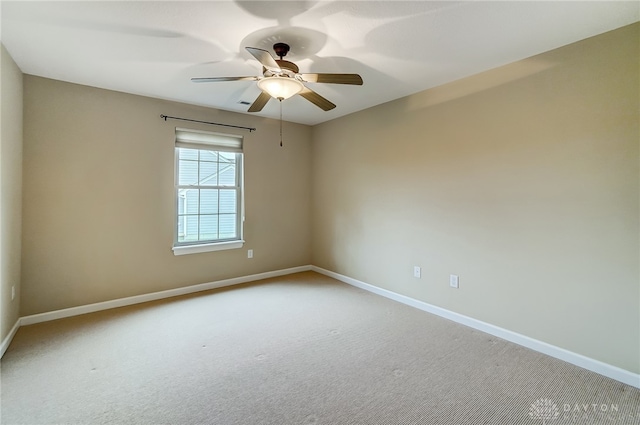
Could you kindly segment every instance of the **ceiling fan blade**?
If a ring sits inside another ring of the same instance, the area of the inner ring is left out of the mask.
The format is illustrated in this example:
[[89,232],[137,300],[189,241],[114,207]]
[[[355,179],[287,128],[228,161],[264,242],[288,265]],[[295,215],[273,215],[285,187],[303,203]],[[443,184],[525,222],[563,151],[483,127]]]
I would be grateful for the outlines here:
[[306,73],[300,74],[303,80],[307,82],[318,83],[346,84],[355,85],[362,85],[363,81],[361,76],[357,74],[330,74],[324,73],[320,74],[316,73]]
[[246,50],[256,58],[266,69],[270,71],[279,73],[282,71],[281,69],[271,54],[267,51],[262,49],[251,47],[246,47]]
[[298,94],[325,111],[329,111],[337,106],[331,102],[314,91],[306,87]]
[[191,78],[191,82],[216,82],[235,81],[239,81],[246,80],[255,81],[259,79],[255,76],[246,76],[242,77],[209,77],[195,78]]
[[248,112],[258,112],[262,110],[271,97],[268,93],[264,92],[261,92],[260,94],[253,103],[248,110]]

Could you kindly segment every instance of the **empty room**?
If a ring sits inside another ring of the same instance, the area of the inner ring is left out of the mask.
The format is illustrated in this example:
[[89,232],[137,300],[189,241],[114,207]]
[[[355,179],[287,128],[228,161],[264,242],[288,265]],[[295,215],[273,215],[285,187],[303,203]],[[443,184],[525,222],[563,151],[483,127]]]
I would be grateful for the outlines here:
[[464,424],[640,424],[640,4],[636,1],[179,1],[1,1],[0,10],[0,424]]

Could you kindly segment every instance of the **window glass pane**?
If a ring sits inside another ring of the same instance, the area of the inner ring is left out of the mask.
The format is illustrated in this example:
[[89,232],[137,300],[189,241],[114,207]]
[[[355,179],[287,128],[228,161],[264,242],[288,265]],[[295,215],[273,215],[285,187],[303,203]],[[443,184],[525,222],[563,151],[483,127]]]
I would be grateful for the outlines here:
[[197,189],[184,189],[185,197],[185,201],[184,205],[186,214],[198,214],[199,208],[199,194]]
[[179,152],[179,159],[184,159],[197,160],[198,158],[198,152],[200,152],[196,149],[182,148],[177,148]]
[[220,191],[220,199],[219,203],[220,203],[219,209],[220,213],[236,213],[236,190],[229,190],[225,189]]
[[225,163],[235,163],[236,161],[236,153],[228,152],[219,152],[219,161]]
[[213,162],[217,162],[218,160],[218,152],[214,151],[209,151],[201,150],[200,153],[200,160],[202,161]]
[[198,240],[198,215],[192,216],[179,216],[179,220],[183,220],[184,226],[184,234],[181,240],[179,237],[179,242],[193,242]]
[[179,160],[179,168],[178,179],[179,185],[196,185],[198,178],[198,161],[183,160]]
[[178,240],[181,241],[184,239],[184,235],[185,221],[183,216],[179,215],[178,217],[177,230],[178,236]]
[[199,240],[207,240],[218,239],[218,215],[200,215],[200,229]]
[[200,214],[218,214],[218,189],[202,189],[200,192]]
[[219,217],[219,237],[222,239],[228,239],[237,237],[236,228],[236,214],[221,214]]
[[200,176],[199,185],[206,186],[218,186],[218,178],[217,163],[213,162],[200,162]]
[[219,186],[236,186],[236,168],[235,163],[228,164],[226,163],[219,163]]
[[185,207],[186,197],[183,191],[179,191],[178,198],[178,214],[180,215],[185,214]]

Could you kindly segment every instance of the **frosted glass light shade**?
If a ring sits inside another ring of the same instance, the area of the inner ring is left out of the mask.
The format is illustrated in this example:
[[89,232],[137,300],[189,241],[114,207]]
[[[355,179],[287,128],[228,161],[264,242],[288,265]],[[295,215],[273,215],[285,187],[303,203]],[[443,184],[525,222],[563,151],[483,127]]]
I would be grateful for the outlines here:
[[267,77],[259,80],[257,84],[259,88],[274,98],[282,100],[287,99],[303,90],[304,86],[300,81],[287,77],[274,77]]

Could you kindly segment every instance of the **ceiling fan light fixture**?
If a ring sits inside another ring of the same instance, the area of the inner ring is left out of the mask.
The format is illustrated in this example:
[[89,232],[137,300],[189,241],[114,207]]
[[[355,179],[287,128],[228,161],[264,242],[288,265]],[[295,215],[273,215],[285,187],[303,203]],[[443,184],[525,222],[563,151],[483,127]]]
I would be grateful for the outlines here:
[[260,89],[274,98],[281,100],[287,99],[299,93],[304,89],[304,85],[299,81],[293,78],[285,77],[272,76],[260,79],[257,84]]

